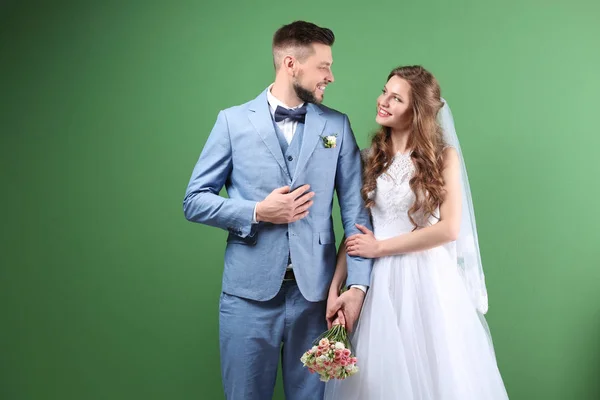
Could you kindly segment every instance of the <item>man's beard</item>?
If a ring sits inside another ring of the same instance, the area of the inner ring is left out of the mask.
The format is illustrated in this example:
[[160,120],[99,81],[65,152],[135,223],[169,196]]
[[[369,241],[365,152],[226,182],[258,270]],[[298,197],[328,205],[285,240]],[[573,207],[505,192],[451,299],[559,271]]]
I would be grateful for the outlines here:
[[299,99],[306,103],[313,103],[318,104],[321,102],[315,97],[314,93],[301,86],[301,84],[297,82],[294,82],[293,85],[294,90],[296,94]]

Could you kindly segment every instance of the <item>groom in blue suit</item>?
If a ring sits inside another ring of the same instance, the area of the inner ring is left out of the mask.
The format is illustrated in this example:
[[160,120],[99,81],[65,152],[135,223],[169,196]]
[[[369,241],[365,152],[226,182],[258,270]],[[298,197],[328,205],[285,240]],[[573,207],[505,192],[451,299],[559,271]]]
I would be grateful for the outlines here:
[[[332,31],[302,20],[279,28],[273,39],[273,55],[276,73],[275,82],[251,102],[221,111],[193,171],[184,200],[184,213],[188,220],[228,230],[220,307],[220,345],[223,386],[228,400],[265,400],[272,399],[280,354],[282,358],[284,388],[287,399],[322,399],[324,387],[316,374],[310,374],[302,365],[300,358],[317,336],[327,329],[325,313],[329,288],[336,265],[336,250],[332,216],[333,194],[337,191],[345,236],[361,233],[354,224],[360,224],[371,229],[370,219],[361,197],[361,161],[358,147],[346,115],[321,105],[326,87],[333,81],[331,47],[335,39]],[[351,328],[358,317],[370,279],[372,260],[346,255],[348,291],[342,294],[345,300],[340,314]],[[229,198],[218,196],[224,185]]]

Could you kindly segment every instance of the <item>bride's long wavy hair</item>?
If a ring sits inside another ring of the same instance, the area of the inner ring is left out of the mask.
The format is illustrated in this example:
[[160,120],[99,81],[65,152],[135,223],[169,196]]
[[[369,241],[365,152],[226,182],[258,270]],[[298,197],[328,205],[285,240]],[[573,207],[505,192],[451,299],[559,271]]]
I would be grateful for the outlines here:
[[[412,120],[410,133],[408,141],[408,149],[412,149],[411,157],[416,171],[409,184],[417,199],[407,213],[416,230],[420,225],[417,221],[426,221],[429,216],[434,216],[438,206],[442,203],[444,195],[443,185],[444,181],[442,176],[444,143],[442,130],[437,121],[436,117],[443,104],[439,85],[435,77],[428,71],[420,66],[405,66],[396,68],[389,74],[388,79],[397,76],[407,81],[410,85],[411,101],[410,107],[407,111]],[[376,189],[376,179],[387,170],[394,155],[392,145],[390,128],[381,126],[373,137],[370,150],[363,169],[363,185],[361,192],[367,208],[375,206],[374,198],[367,195]]]

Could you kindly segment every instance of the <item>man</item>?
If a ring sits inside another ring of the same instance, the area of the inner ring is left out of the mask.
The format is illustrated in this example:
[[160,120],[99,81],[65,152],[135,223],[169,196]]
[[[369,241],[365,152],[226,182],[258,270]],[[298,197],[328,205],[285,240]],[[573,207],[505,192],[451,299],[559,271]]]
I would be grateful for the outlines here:
[[[360,154],[346,115],[321,105],[326,87],[333,82],[331,47],[335,40],[332,31],[301,20],[279,28],[273,39],[273,56],[276,74],[275,82],[255,99],[245,104],[221,111],[191,176],[184,201],[184,213],[188,220],[228,230],[220,310],[220,342],[222,377],[226,397],[233,400],[272,399],[280,352],[282,357],[284,388],[287,399],[322,399],[324,385],[301,365],[300,357],[316,337],[327,329],[325,314],[328,289],[335,269],[336,251],[332,217],[333,191],[337,191],[346,237],[359,232],[354,224],[371,226],[360,192],[362,183]],[[358,317],[369,282],[372,260],[348,256],[348,286],[340,315],[351,328]],[[218,196],[225,185],[229,199]]]

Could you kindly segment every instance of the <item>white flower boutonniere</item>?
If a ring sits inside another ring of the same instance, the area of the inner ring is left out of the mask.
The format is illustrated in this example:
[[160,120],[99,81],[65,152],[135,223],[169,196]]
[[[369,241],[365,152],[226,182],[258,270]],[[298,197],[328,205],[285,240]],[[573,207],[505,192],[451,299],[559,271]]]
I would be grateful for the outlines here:
[[333,135],[321,136],[325,148],[335,148],[337,143],[337,134],[331,134]]

